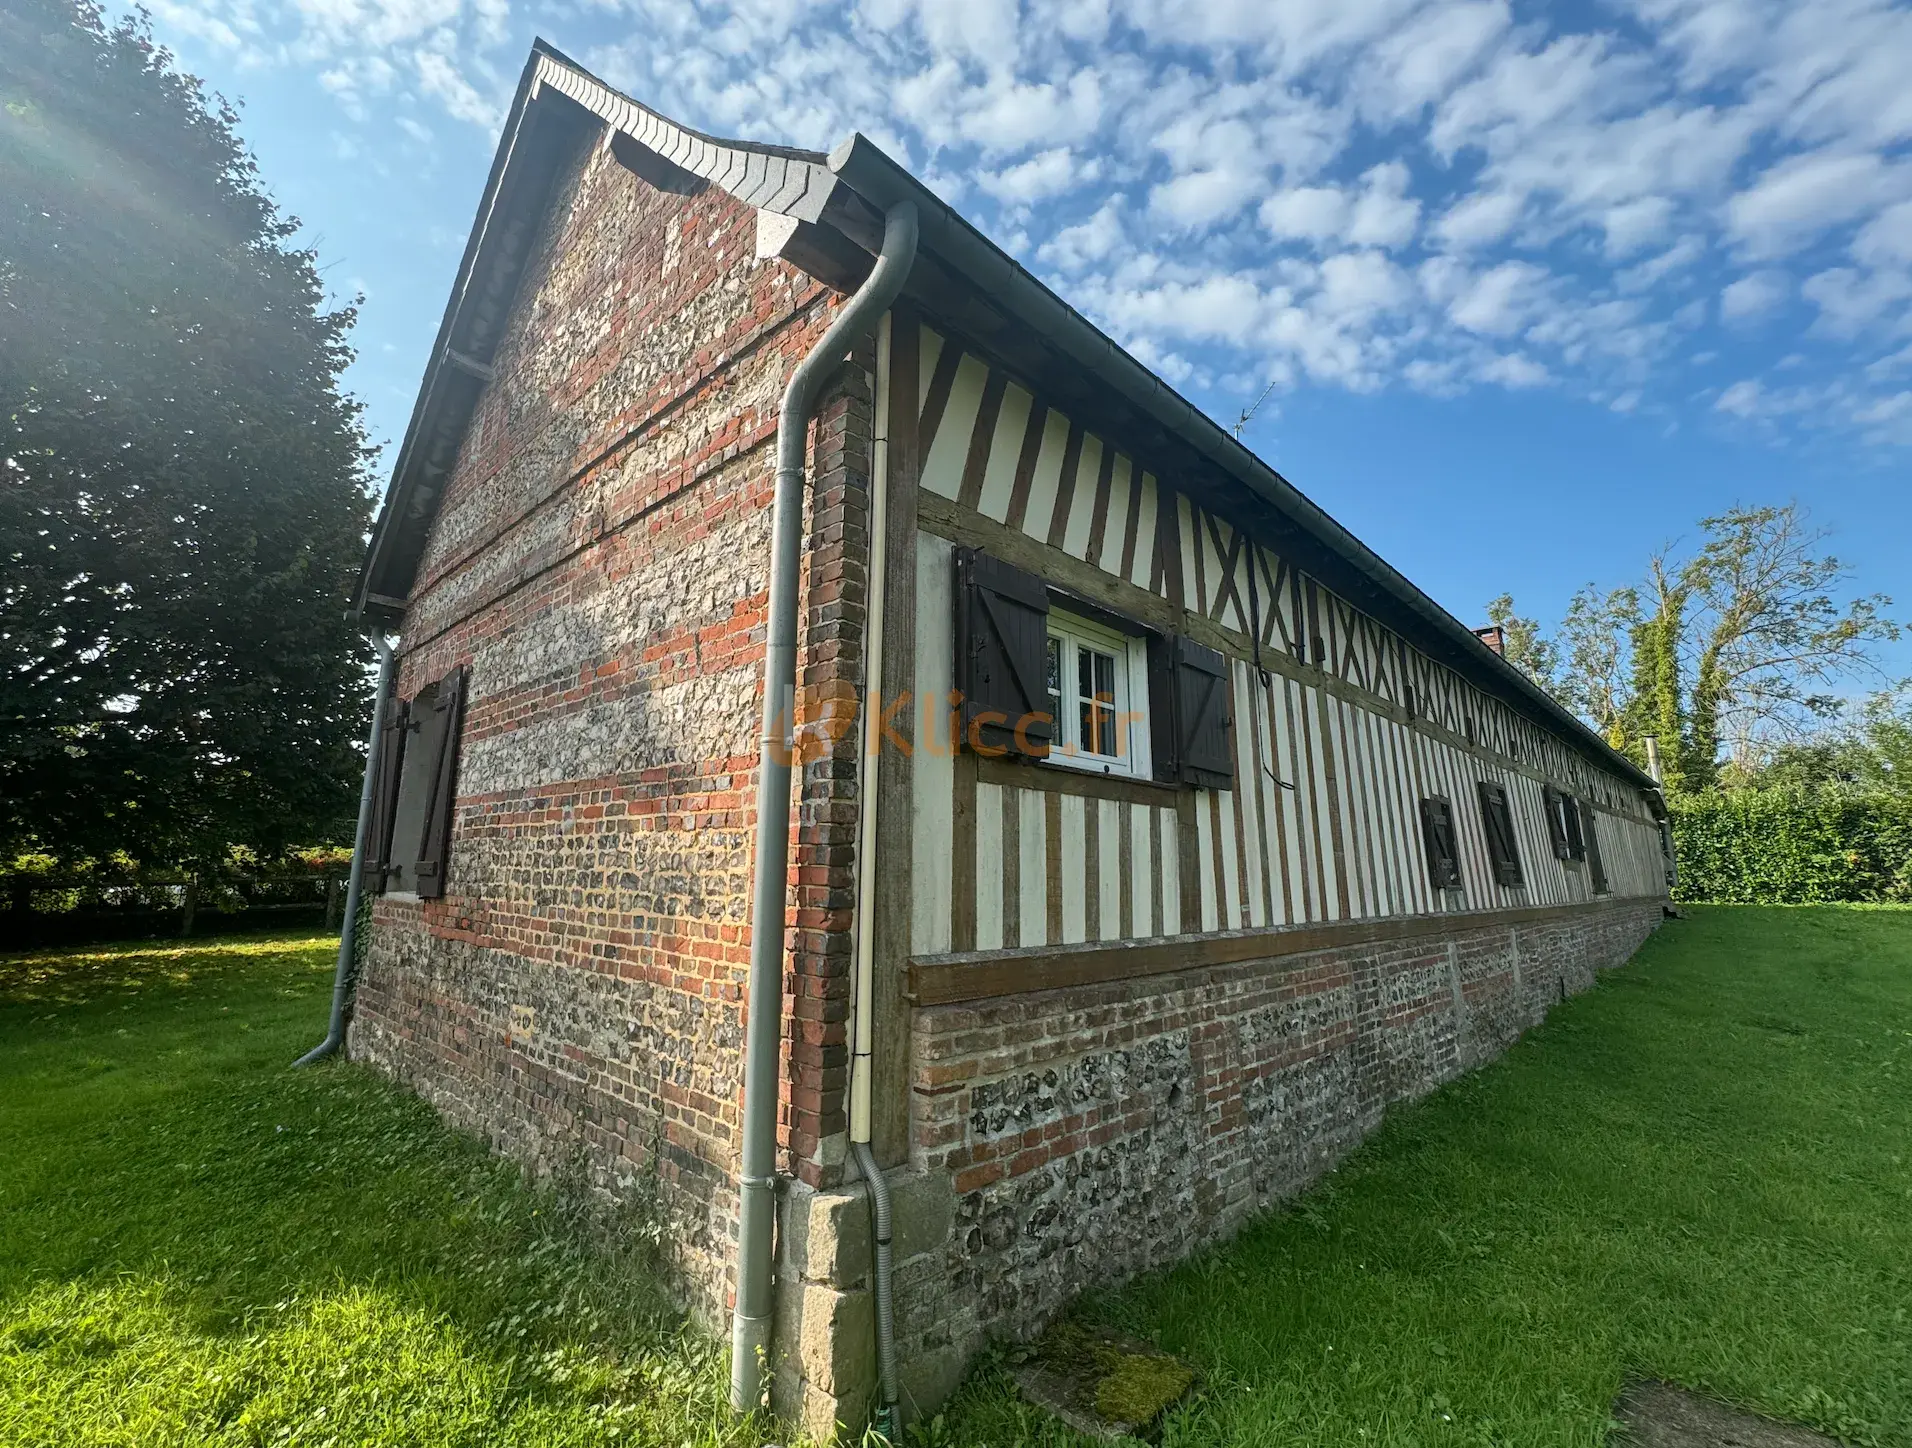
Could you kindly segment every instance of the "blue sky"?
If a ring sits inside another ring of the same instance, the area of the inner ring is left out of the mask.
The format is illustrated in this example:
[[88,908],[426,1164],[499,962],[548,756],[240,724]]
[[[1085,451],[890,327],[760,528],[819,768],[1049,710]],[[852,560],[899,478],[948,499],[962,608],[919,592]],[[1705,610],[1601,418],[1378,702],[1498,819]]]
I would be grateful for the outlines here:
[[[1059,291],[1226,425],[1274,384],[1243,439],[1467,622],[1503,589],[1551,624],[1579,584],[1632,581],[1649,550],[1730,504],[1804,500],[1865,589],[1912,604],[1912,8],[1854,0],[1657,0],[1546,8],[1487,0],[748,0],[153,0],[157,36],[243,111],[242,128],[282,206],[302,218],[336,292],[365,295],[351,384],[381,442],[401,435],[513,85],[535,34],[673,118],[721,134],[826,148],[856,129],[878,140]],[[1888,656],[1894,673],[1912,674],[1911,642]]]

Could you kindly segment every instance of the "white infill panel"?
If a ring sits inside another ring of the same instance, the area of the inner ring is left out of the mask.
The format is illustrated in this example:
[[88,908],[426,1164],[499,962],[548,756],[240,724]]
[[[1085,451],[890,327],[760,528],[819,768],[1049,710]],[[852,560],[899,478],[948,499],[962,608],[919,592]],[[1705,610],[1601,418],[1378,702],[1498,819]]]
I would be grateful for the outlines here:
[[1128,577],[1130,582],[1145,589],[1151,586],[1156,549],[1159,484],[1153,475],[1143,472],[1140,477],[1142,493],[1135,532],[1134,555]]
[[950,949],[954,778],[947,699],[951,686],[952,655],[953,561],[950,543],[920,531],[917,536],[915,754],[912,763],[912,953],[940,953]]
[[1098,884],[1099,890],[1098,937],[1104,940],[1121,939],[1128,933],[1128,924],[1122,918],[1121,833],[1124,826],[1124,807],[1120,802],[1107,799],[1089,802],[1098,811]]
[[1212,931],[1220,928],[1220,905],[1215,888],[1215,841],[1209,790],[1196,790],[1194,806],[1198,892],[1198,928],[1203,931]]
[[987,458],[977,510],[998,523],[1006,518],[1011,499],[1015,474],[1035,398],[1024,389],[1011,381],[1005,388]]
[[979,412],[988,369],[978,358],[965,354],[958,365],[945,409],[922,465],[920,484],[925,489],[951,499],[958,495],[971,438]]
[[1079,449],[1076,472],[1068,517],[1061,540],[1063,550],[1077,559],[1085,558],[1092,520],[1102,446],[1099,439],[1085,436]]
[[923,326],[920,330],[917,416],[921,416],[926,404],[938,362],[945,343],[941,335]]
[[1146,937],[1165,932],[1160,925],[1158,866],[1152,851],[1151,807],[1144,804],[1125,805],[1130,836],[1131,900],[1133,917],[1129,927],[1134,937]]
[[1052,410],[1046,417],[1043,434],[1031,480],[1022,525],[1024,533],[1039,540],[1046,540],[1055,509],[1061,471],[1066,454],[1070,427],[1067,418]]
[[1222,888],[1222,929],[1236,929],[1244,925],[1241,886],[1241,868],[1238,844],[1235,791],[1220,790],[1214,792],[1215,813],[1218,817]]
[[1036,790],[1018,790],[1019,830],[1019,888],[1021,943],[1024,947],[1050,944],[1047,935],[1047,853],[1045,796]]
[[1060,798],[1060,876],[1063,943],[1079,943],[1087,939],[1086,916],[1086,869],[1087,865],[1085,807],[1088,802],[1080,796],[1065,795]]
[[1112,461],[1110,490],[1106,519],[1099,538],[1099,562],[1103,571],[1119,575],[1126,541],[1132,465],[1130,458],[1118,454]]
[[978,783],[976,804],[976,947],[979,951],[1001,949],[1004,942],[1003,902],[1003,789],[996,784]]
[[1164,807],[1154,810],[1160,842],[1156,857],[1161,894],[1160,934],[1181,934],[1184,928],[1180,883],[1180,846],[1177,814],[1173,809]]

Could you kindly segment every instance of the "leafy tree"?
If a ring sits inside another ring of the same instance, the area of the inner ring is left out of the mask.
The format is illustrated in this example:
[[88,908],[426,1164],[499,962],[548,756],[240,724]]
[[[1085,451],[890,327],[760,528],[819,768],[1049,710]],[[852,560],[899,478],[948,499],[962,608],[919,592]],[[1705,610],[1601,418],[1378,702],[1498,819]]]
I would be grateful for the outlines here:
[[1630,624],[1632,672],[1630,694],[1623,712],[1626,750],[1643,766],[1648,758],[1646,739],[1659,741],[1664,786],[1677,791],[1693,771],[1684,742],[1685,713],[1681,664],[1688,590],[1684,582],[1671,573],[1663,551],[1649,561],[1649,590],[1655,609]]
[[1820,550],[1827,533],[1810,525],[1805,510],[1794,502],[1782,507],[1739,508],[1701,521],[1704,541],[1691,556],[1676,560],[1670,546],[1649,557],[1645,586],[1602,593],[1591,584],[1576,593],[1556,637],[1529,645],[1557,665],[1548,686],[1616,747],[1644,765],[1646,737],[1658,738],[1668,790],[1704,790],[1719,782],[1723,749],[1731,755],[1739,778],[1776,742],[1804,740],[1839,710],[1833,687],[1877,669],[1873,647],[1898,636],[1900,628],[1885,615],[1892,601],[1876,593],[1839,602],[1834,594],[1849,572],[1837,558]]
[[1782,742],[1759,759],[1732,762],[1722,770],[1721,785],[1733,789],[1760,789],[1798,793],[1824,791],[1889,794],[1912,803],[1912,706],[1902,688],[1875,695],[1862,706],[1856,720],[1803,740]]
[[1688,708],[1687,768],[1698,786],[1712,782],[1722,742],[1743,759],[1762,737],[1798,738],[1838,711],[1838,699],[1829,691],[1854,673],[1875,672],[1870,646],[1897,637],[1898,627],[1884,616],[1891,599],[1875,594],[1837,603],[1831,593],[1849,572],[1837,558],[1819,551],[1827,532],[1811,526],[1803,509],[1795,502],[1782,507],[1740,508],[1702,521],[1707,541],[1680,570],[1680,585],[1692,601],[1692,693]]
[[364,650],[342,617],[370,509],[358,409],[338,391],[353,310],[328,309],[312,253],[290,245],[297,221],[279,215],[236,133],[236,115],[154,45],[144,17],[108,26],[90,0],[7,0],[0,12],[0,583],[0,850],[38,849],[70,860],[122,851],[144,858],[211,858],[236,843],[271,852],[348,827],[360,759],[354,744],[368,702]]
[[1603,594],[1589,583],[1574,594],[1561,625],[1555,645],[1560,662],[1555,695],[1584,718],[1617,749],[1625,749],[1630,741],[1625,713],[1628,698],[1626,644],[1640,615],[1638,591],[1626,586]]
[[1504,657],[1545,687],[1554,688],[1559,665],[1557,646],[1545,637],[1537,620],[1518,615],[1511,594],[1504,593],[1487,604],[1488,622],[1503,629]]

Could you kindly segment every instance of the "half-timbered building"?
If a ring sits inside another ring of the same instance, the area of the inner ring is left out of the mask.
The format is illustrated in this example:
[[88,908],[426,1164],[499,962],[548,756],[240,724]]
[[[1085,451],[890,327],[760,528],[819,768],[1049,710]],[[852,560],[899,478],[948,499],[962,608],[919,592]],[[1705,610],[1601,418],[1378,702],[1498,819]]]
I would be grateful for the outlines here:
[[[884,1306],[905,1410],[934,1403],[988,1338],[1034,1333],[1076,1292],[1177,1260],[1328,1171],[1388,1109],[1493,1056],[1558,1000],[1626,959],[1661,918],[1668,867],[1654,782],[859,135],[829,154],[707,138],[651,112],[540,44],[519,88],[359,584],[362,616],[400,639],[376,757],[366,863],[376,901],[349,1046],[524,1162],[660,1202],[676,1288],[714,1322],[738,1294],[744,1058],[753,1020],[776,1032],[775,1398],[815,1428],[862,1420],[879,1388],[867,1161],[875,1164],[893,1218]],[[797,440],[803,463],[792,708],[766,683],[778,426],[786,385],[887,265],[898,280],[867,328],[837,339]],[[756,829],[778,748],[793,762],[778,996],[748,990]]]

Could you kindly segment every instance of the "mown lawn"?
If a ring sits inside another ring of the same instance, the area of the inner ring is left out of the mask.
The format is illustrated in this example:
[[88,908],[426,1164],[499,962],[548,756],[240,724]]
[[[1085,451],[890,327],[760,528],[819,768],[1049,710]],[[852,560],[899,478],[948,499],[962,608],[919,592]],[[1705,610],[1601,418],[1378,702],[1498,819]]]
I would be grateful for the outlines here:
[[[1912,1443],[1912,910],[1743,908],[1696,911],[1488,1069],[1395,1116],[1371,1144],[1302,1203],[1183,1269],[1083,1304],[1083,1314],[1156,1339],[1202,1370],[1199,1394],[1165,1424],[1164,1444],[1597,1445],[1626,1374],[1662,1376],[1868,1444]],[[256,940],[0,957],[0,1444],[723,1444],[751,1448],[776,1436],[772,1425],[729,1420],[717,1349],[681,1328],[652,1292],[640,1254],[587,1251],[568,1212],[401,1093],[353,1068],[283,1069],[321,1033],[332,958],[328,941]],[[1018,1403],[989,1362],[917,1441],[973,1448],[1078,1442]]]
[[[1164,1445],[1598,1445],[1607,1439],[1609,1406],[1627,1374],[1662,1377],[1865,1444],[1912,1444],[1912,911],[1897,908],[1701,908],[1662,931],[1630,966],[1556,1012],[1500,1062],[1394,1117],[1356,1157],[1301,1203],[1188,1266],[1082,1306],[1083,1315],[1154,1339],[1201,1369],[1204,1389],[1166,1423]],[[982,1370],[926,1435],[941,1445],[1075,1444],[1077,1440],[1016,1403],[999,1366]]]
[[335,946],[329,940],[254,938],[171,948],[141,945],[0,958],[0,1443],[10,1448],[117,1445],[758,1445],[770,1434],[728,1417],[720,1356],[706,1340],[682,1331],[654,1294],[638,1253],[588,1252],[564,1203],[440,1125],[429,1109],[356,1068],[285,1069],[322,1035]]

